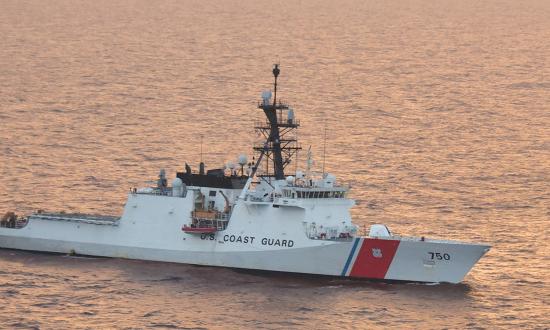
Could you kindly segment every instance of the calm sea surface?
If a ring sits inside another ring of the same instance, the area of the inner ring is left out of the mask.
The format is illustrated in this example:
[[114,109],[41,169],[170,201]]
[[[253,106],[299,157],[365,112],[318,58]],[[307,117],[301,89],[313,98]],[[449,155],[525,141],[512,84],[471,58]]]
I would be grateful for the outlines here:
[[385,223],[396,233],[487,242],[494,246],[460,285],[388,284],[249,273],[235,270],[127,260],[82,258],[0,250],[0,328],[317,328],[549,328],[550,317],[550,0],[528,0],[262,1],[105,1],[22,1],[0,0],[0,211],[17,210],[20,214],[39,210],[121,214],[128,188],[145,185],[164,167],[171,177],[187,163],[198,166],[201,134],[204,138],[206,164],[212,169],[249,151],[256,138],[252,125],[263,114],[255,107],[262,90],[270,88],[272,62],[281,62],[280,96],[293,105],[302,125],[300,136],[303,146],[311,145],[320,165],[324,124],[328,127],[327,168],[341,179],[353,183],[352,197],[360,204],[352,211],[357,224]]

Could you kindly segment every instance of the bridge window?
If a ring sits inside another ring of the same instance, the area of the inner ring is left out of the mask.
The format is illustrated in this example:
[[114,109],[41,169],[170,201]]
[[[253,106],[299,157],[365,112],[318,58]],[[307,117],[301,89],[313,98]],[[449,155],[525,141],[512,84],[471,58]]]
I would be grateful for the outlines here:
[[297,190],[299,191],[292,191],[284,192],[285,197],[298,198],[311,199],[332,198],[344,198],[345,196],[345,192],[343,191],[301,191]]

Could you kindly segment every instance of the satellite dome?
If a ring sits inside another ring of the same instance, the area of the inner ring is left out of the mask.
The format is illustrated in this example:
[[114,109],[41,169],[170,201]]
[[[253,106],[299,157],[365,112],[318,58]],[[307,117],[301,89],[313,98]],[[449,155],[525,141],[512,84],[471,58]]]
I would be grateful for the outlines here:
[[184,186],[183,182],[180,178],[176,177],[172,182],[172,196],[177,197],[182,197],[184,193]]
[[180,178],[176,177],[172,182],[172,187],[179,187],[183,186],[183,182]]
[[241,154],[240,156],[239,154],[238,160],[238,164],[239,164],[243,166],[247,164],[248,160],[246,155],[245,154]]

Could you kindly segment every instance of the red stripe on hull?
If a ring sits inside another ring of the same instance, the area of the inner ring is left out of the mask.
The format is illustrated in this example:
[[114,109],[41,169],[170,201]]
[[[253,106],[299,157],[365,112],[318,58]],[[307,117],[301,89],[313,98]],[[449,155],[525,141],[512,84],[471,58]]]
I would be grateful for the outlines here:
[[363,277],[379,279],[384,279],[385,276],[394,257],[400,241],[396,240],[389,240],[365,238],[359,251],[350,274],[351,277]]

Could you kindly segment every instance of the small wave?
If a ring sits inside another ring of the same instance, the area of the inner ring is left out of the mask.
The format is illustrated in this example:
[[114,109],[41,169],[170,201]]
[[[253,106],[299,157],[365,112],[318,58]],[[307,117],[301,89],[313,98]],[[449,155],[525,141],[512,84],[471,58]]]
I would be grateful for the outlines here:
[[301,307],[296,310],[299,312],[312,312],[316,310],[313,308],[303,307]]
[[59,305],[58,302],[44,302],[40,303],[36,303],[31,305],[31,306],[36,307],[43,308],[47,308],[57,306]]
[[87,290],[91,289],[95,290],[104,289],[108,287],[106,285],[96,284],[91,284],[89,285],[84,285],[74,286],[74,289],[77,290]]
[[536,280],[532,280],[520,279],[516,281],[517,284],[526,285],[535,285],[533,286],[540,285],[544,285],[544,282]]
[[507,210],[525,209],[535,208],[533,206],[529,205],[496,205],[495,207],[496,209]]
[[15,322],[17,323],[12,323],[10,324],[10,328],[15,329],[26,329],[39,330],[41,329],[40,325],[38,325],[35,323],[31,324],[19,322]]
[[487,209],[483,207],[477,206],[468,206],[466,209],[474,211],[486,211]]
[[[168,323],[152,323],[151,322],[150,327],[155,328],[161,328],[178,329],[183,329],[179,326],[174,324]],[[200,328],[192,328],[195,329],[202,329]]]
[[145,155],[143,155],[143,159],[146,161],[171,161],[174,159],[167,157],[157,157]]
[[435,106],[433,107],[427,108],[426,111],[433,112],[449,112],[453,110],[447,107],[441,106]]
[[528,90],[537,89],[550,89],[550,83],[543,83],[525,82],[521,82],[519,83],[515,83],[508,85],[509,88],[516,89],[530,89]]
[[13,289],[8,289],[1,293],[2,296],[14,296],[20,293],[18,292],[20,291]]
[[183,278],[178,276],[169,276],[164,278],[151,280],[149,281],[153,282],[178,282],[183,280]]
[[155,310],[155,311],[148,312],[143,315],[142,317],[146,318],[158,315],[160,312],[159,310]]

